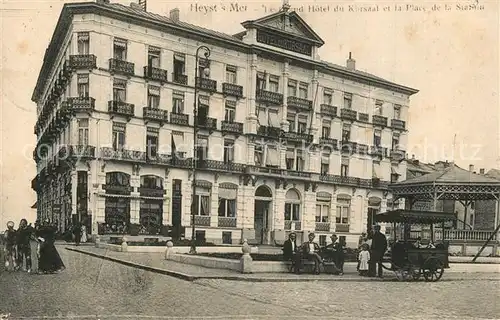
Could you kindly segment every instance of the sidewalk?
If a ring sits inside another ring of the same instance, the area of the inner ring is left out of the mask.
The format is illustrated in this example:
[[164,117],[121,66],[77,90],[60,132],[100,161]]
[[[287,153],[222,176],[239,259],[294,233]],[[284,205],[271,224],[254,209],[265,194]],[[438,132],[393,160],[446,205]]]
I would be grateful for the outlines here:
[[[135,253],[119,252],[87,246],[83,247],[69,246],[65,249],[84,254],[153,272],[167,275],[190,281],[201,279],[216,279],[261,282],[292,282],[315,281],[397,281],[393,272],[386,271],[384,279],[361,277],[356,273],[356,263],[346,263],[344,268],[345,274],[341,276],[326,274],[317,275],[307,274],[298,275],[286,273],[267,273],[245,274],[230,270],[208,268],[165,260],[163,254],[155,253]],[[457,280],[496,280],[500,281],[500,267],[497,265],[486,265],[456,264],[445,270],[442,281]]]

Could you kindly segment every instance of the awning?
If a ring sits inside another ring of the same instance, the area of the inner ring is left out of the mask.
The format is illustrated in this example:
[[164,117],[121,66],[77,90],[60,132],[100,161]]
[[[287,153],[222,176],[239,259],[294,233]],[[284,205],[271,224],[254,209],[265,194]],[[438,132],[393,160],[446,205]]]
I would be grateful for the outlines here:
[[294,149],[288,149],[286,153],[286,158],[289,159],[294,159],[295,157]]
[[231,200],[236,199],[237,195],[237,191],[236,189],[220,188],[218,190],[218,194],[219,198],[221,198]]
[[408,223],[415,223],[430,224],[449,221],[453,221],[457,219],[454,213],[439,212],[433,211],[428,211],[406,210],[399,209],[397,210],[389,211],[375,215],[374,218],[376,222],[385,222]]
[[321,159],[321,163],[324,164],[328,164],[330,161],[330,154],[326,153],[323,153]]
[[185,136],[173,133],[172,134],[172,139],[174,144],[175,145],[171,146],[173,151],[174,150],[178,152],[185,152],[184,145],[184,137]]
[[266,164],[268,165],[275,166],[279,166],[279,156],[278,151],[276,148],[272,147],[268,147],[267,150]]
[[262,108],[258,108],[258,117],[259,125],[266,126],[268,124],[267,119],[266,113],[266,109]]

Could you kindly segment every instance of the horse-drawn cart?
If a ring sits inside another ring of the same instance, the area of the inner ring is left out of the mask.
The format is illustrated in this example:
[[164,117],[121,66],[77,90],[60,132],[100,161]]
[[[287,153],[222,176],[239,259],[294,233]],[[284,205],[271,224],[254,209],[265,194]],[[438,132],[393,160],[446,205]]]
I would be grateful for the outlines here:
[[[451,213],[427,211],[403,210],[396,210],[378,214],[374,217],[376,222],[384,222],[393,224],[393,242],[390,248],[390,258],[385,262],[390,262],[391,266],[385,268],[395,272],[399,280],[406,280],[411,279],[418,280],[422,276],[428,281],[439,281],[444,273],[444,269],[449,268],[448,254],[448,245],[445,241],[435,244],[433,239],[434,235],[433,228],[436,223],[442,223],[443,230],[445,221],[451,221],[456,220],[455,215]],[[421,246],[419,239],[410,239],[411,225],[431,225],[431,238],[427,246]]]

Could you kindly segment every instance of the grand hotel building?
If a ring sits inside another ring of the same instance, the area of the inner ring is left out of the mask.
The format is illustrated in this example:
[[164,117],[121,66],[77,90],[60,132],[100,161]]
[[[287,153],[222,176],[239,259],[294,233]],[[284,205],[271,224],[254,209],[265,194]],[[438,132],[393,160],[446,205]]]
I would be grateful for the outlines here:
[[[405,150],[409,99],[417,90],[359,71],[350,55],[345,67],[320,60],[318,50],[325,43],[297,13],[284,9],[256,20],[243,22],[244,32],[229,35],[195,26],[182,21],[176,8],[166,17],[148,12],[136,4],[126,6],[102,1],[65,4],[45,55],[32,100],[37,104],[38,119],[35,128],[38,143],[34,155],[38,173],[31,185],[37,193],[38,219],[49,218],[57,222],[62,232],[75,220],[83,221],[92,233],[171,234],[191,237],[192,159],[194,152],[193,108],[195,85],[199,88],[195,217],[197,237],[216,243],[239,243],[243,237],[254,243],[271,244],[283,241],[292,230],[303,236],[314,230],[322,243],[333,232],[346,237],[348,244],[356,242],[360,233],[370,228],[372,215],[393,205],[388,190],[390,181],[406,179]],[[209,58],[200,53],[199,65],[195,65],[195,53],[201,44],[210,48]],[[195,80],[196,67],[200,76]]]

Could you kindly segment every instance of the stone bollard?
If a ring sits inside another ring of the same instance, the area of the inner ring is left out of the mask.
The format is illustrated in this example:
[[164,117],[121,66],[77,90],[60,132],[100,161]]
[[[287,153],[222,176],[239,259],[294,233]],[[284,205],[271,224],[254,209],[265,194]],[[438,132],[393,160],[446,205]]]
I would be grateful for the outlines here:
[[125,236],[122,238],[121,251],[123,252],[127,252],[128,248],[127,239]]
[[241,273],[252,273],[252,262],[253,260],[250,255],[251,251],[251,247],[248,244],[247,239],[244,239],[244,241],[242,247],[242,251],[243,255],[240,259],[240,267]]
[[98,234],[95,239],[95,247],[98,248],[99,248],[100,244],[100,238]]
[[173,253],[173,242],[169,240],[166,244],[167,247],[165,251],[165,260],[169,260],[171,256]]

